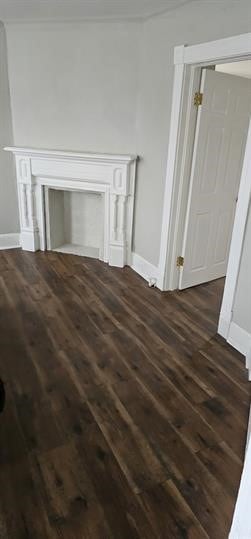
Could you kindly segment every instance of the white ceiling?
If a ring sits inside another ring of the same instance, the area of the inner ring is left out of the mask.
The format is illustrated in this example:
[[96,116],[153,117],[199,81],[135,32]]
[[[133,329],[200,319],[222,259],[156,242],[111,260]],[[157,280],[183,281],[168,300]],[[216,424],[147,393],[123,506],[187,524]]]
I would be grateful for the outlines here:
[[0,0],[0,20],[5,21],[53,20],[103,19],[111,19],[146,18],[166,11],[175,9],[192,0]]

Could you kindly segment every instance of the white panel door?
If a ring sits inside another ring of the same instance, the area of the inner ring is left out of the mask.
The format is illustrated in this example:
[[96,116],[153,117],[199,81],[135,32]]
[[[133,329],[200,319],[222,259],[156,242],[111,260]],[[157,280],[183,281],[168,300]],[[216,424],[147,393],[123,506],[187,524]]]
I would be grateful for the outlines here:
[[179,288],[182,289],[219,278],[226,275],[227,264],[242,166],[251,109],[251,80],[216,72],[210,69],[202,69],[201,91],[203,95],[203,102],[199,107],[195,138],[185,230],[182,254],[184,258],[184,265],[180,272]]

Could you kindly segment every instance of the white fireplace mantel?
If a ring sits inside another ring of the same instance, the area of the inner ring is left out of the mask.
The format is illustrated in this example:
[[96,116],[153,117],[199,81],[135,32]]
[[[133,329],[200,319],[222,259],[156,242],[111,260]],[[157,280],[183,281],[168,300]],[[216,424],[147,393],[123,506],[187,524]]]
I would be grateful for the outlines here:
[[103,197],[104,203],[104,261],[113,266],[122,267],[127,264],[131,265],[131,251],[136,165],[137,157],[133,155],[121,155],[90,153],[82,153],[14,147],[6,147],[5,150],[11,152],[15,155],[21,232],[20,239],[22,248],[29,251],[46,250],[45,198],[44,193],[46,188],[75,191],[100,193]]

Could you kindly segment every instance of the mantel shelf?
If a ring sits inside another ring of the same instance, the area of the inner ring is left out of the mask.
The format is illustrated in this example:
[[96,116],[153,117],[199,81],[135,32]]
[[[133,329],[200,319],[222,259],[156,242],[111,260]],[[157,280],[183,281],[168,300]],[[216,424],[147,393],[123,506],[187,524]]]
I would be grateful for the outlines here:
[[90,160],[91,161],[106,162],[108,163],[112,162],[123,163],[130,163],[137,160],[137,155],[110,154],[105,153],[85,152],[75,152],[59,150],[54,150],[40,149],[20,147],[5,147],[4,150],[10,152],[11,152],[15,155],[20,155],[28,157],[33,157],[51,159],[59,158],[62,159],[82,161]]

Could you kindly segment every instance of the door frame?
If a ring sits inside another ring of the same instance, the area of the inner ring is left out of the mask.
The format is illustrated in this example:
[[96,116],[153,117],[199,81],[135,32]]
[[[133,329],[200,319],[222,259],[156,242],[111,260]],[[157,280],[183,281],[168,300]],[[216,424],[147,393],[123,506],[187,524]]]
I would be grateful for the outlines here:
[[[234,302],[242,254],[246,227],[251,199],[251,117],[250,120],[248,133],[240,183],[234,223],[231,242],[227,271],[222,304],[220,314],[218,329],[218,333],[221,335],[231,343],[232,337],[230,334]],[[246,355],[247,349],[243,350],[243,354]]]
[[[201,115],[203,116],[203,107],[194,107],[197,108],[197,117],[191,164],[189,171],[189,184],[188,195],[186,203],[186,209],[185,224],[183,230],[183,237],[181,250],[179,254],[184,257],[187,264],[186,258],[187,254],[186,248],[191,248],[191,240],[189,230],[189,223],[191,216],[191,209],[193,198],[196,194],[198,188],[194,193],[194,183],[198,144],[200,145],[200,121]],[[217,82],[218,76],[221,81],[227,80],[230,87],[236,83],[238,84],[245,84],[245,79],[224,73],[218,73],[213,69],[201,68],[202,74],[200,85],[198,88],[200,92],[205,91],[205,84],[209,75],[209,81],[212,76],[211,85],[211,92],[213,87]],[[228,236],[229,250],[228,255],[224,262],[223,274],[216,270],[219,277],[226,274],[229,257],[230,245],[233,233],[233,228],[239,194],[241,174],[242,174],[242,164],[241,162],[236,179],[234,195],[235,204],[234,211],[228,231],[229,237]],[[178,275],[179,278],[178,287],[181,290],[190,286],[196,286],[200,282],[197,275],[193,278],[191,273],[187,281],[186,273],[184,277],[184,272],[186,269],[186,263],[184,267],[179,268]],[[243,138],[244,150],[246,144],[249,125],[249,115],[246,114],[245,122],[246,124],[246,132]],[[251,92],[251,79],[250,81],[246,79],[246,82],[250,83],[248,87]],[[215,273],[215,277],[210,278],[218,279]],[[243,153],[243,161],[244,159],[244,151]],[[251,115],[251,108],[250,110],[250,117]],[[204,90],[202,89],[204,84]]]
[[[199,89],[200,74],[202,67],[223,63],[251,59],[251,33],[244,34],[191,46],[180,45],[174,48],[174,63],[175,69],[174,78],[168,152],[161,235],[160,254],[158,269],[158,276],[157,286],[162,290],[172,290],[178,287],[179,277],[175,261],[181,252],[187,203],[194,136],[190,135],[195,132],[197,110],[193,103],[193,93]],[[224,295],[230,297],[226,285]],[[229,263],[227,272],[231,272],[231,263]],[[230,304],[232,309],[232,304],[229,300],[228,309]]]

